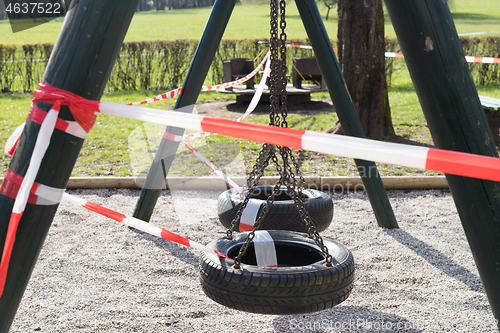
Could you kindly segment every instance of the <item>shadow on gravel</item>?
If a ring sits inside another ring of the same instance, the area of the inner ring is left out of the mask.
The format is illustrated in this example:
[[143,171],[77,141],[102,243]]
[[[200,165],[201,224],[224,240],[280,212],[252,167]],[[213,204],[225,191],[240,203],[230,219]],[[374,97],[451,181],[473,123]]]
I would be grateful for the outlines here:
[[461,282],[467,286],[473,291],[485,293],[480,278],[471,272],[466,268],[456,263],[431,246],[400,229],[384,230],[384,232],[395,240],[409,249],[413,251],[432,265],[447,275]]
[[421,332],[417,324],[409,321],[403,317],[388,313],[370,310],[363,307],[355,306],[344,306],[340,305],[336,307],[315,313],[307,314],[280,316],[273,320],[273,326],[276,332],[356,332],[368,333],[369,332],[410,332],[414,333]]
[[189,265],[193,266],[197,270],[198,268],[199,256],[195,255],[188,250],[185,246],[177,244],[167,240],[148,234],[136,229],[130,228],[130,232],[131,231],[141,236],[145,239],[152,242],[159,248],[165,251],[165,255],[173,256],[184,262]]

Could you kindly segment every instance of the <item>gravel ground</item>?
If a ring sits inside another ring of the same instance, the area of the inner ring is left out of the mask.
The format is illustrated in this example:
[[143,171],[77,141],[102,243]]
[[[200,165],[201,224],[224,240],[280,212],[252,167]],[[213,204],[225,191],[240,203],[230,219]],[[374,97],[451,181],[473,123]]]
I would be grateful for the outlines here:
[[[183,332],[380,332],[496,332],[496,325],[449,191],[427,191],[390,191],[389,195],[401,229],[391,230],[378,228],[365,193],[332,194],[335,205],[334,222],[322,235],[337,240],[351,250],[356,262],[356,279],[353,291],[347,300],[334,308],[311,314],[286,316],[256,315],[229,309],[208,299],[201,290],[198,279],[198,252],[130,229],[113,221],[65,202],[61,203],[10,332]],[[216,215],[216,200],[221,191],[163,191],[151,222],[204,244],[225,233]],[[88,200],[130,215],[140,192],[130,190],[80,190],[70,192]]]

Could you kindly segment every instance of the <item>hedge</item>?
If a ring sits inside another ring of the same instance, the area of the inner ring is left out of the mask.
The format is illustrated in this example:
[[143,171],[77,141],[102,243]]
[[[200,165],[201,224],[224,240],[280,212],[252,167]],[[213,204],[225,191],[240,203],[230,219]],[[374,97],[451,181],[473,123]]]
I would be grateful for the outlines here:
[[[131,42],[124,43],[107,85],[107,90],[151,89],[169,90],[181,86],[199,40],[177,40],[175,41]],[[31,44],[20,46],[0,45],[0,92],[32,92],[40,81],[52,50],[53,44]],[[223,82],[222,60],[241,57],[255,59],[267,46],[259,43],[260,39],[236,40],[226,40],[222,41],[210,68],[205,84],[215,84]],[[462,37],[461,41],[466,55],[500,57],[500,37]],[[470,68],[476,84],[485,85],[493,83],[500,83],[499,64],[470,64]],[[312,50],[288,48],[288,68],[291,72],[293,57],[304,57],[313,55]],[[387,78],[390,86],[395,61],[402,61],[392,58],[386,58],[386,68]],[[386,38],[386,51],[399,52],[399,46],[395,38]],[[309,44],[307,39],[289,40],[293,44]]]

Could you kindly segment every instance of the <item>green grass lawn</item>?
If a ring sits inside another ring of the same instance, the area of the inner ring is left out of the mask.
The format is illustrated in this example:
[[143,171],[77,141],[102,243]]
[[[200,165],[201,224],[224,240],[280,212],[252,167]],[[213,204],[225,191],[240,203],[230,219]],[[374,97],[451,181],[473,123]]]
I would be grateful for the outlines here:
[[[210,13],[210,8],[204,8],[154,12],[156,11],[136,13],[126,36],[125,41],[166,40],[199,38]],[[500,1],[480,0],[471,1],[463,0],[455,0],[452,11],[458,33],[472,33],[485,32],[490,35],[500,34]],[[244,5],[238,4],[234,10],[223,38],[248,39],[246,38],[268,38],[269,32],[269,5]],[[62,23],[62,17],[43,25],[13,34],[7,19],[0,21],[0,44],[49,43],[55,43]],[[287,11],[287,33],[289,38],[303,38],[307,37],[294,2],[290,2]],[[336,11],[332,9],[329,21],[325,21],[325,25],[331,38],[336,38],[337,28]],[[386,18],[386,36],[396,36],[390,20]],[[326,14],[326,8],[319,5],[323,18]]]

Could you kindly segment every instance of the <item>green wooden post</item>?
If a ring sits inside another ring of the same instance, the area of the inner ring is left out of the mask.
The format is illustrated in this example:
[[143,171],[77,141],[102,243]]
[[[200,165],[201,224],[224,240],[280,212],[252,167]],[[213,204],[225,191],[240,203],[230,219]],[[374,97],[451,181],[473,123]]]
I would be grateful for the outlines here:
[[[55,46],[43,78],[55,87],[64,89],[89,99],[98,100],[101,96],[139,0],[80,0],[79,4],[68,13]],[[28,204],[19,225],[9,266],[5,288],[0,300],[0,333],[8,332],[57,209],[58,205],[44,206]],[[36,182],[56,188],[65,188],[84,141],[56,129],[39,171]],[[27,124],[9,168],[13,171],[24,176],[32,153],[40,125],[27,120]],[[0,193],[0,251],[3,250],[10,215],[15,201]],[[72,116],[67,108],[63,106],[60,113],[60,118],[72,120]],[[39,104],[41,108],[47,111],[51,105]]]
[[[316,4],[315,0],[296,0],[296,4],[314,51],[318,64],[327,84],[330,96],[334,104],[343,130],[346,135],[358,137],[365,137],[363,129],[349,94],[339,65],[333,50],[332,46]],[[398,224],[379,174],[376,164],[370,161],[355,159],[356,164],[371,204],[380,227],[393,228],[398,228]]]
[[[464,57],[464,53],[448,6],[441,0],[385,0],[386,4],[416,90],[435,144],[438,148],[498,157],[497,151],[469,69]],[[446,175],[447,180],[459,214],[483,284],[496,319],[500,319],[500,183],[470,178]]]
[[[179,111],[192,112],[199,95],[201,89],[221,40],[230,17],[235,5],[236,0],[217,0],[214,5],[211,13],[183,84],[183,92],[177,99],[174,109]],[[145,221],[149,221],[161,191],[165,186],[165,181],[179,145],[179,142],[170,141],[162,138],[158,149],[135,208],[133,216]],[[166,131],[175,135],[184,135],[184,129],[175,127],[167,126]]]

